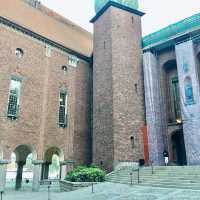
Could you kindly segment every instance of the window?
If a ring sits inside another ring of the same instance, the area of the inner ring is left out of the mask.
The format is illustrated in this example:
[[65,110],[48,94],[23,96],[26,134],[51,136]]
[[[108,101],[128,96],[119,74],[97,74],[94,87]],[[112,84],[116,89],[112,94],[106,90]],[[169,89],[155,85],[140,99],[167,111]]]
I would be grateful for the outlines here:
[[185,101],[186,105],[192,105],[194,104],[194,100],[193,91],[192,82],[190,77],[186,77],[186,79],[184,81],[185,97]]
[[178,77],[176,76],[171,79],[172,87],[172,95],[174,110],[176,120],[177,119],[181,118],[181,114],[180,103],[180,97],[179,88],[179,84]]
[[61,69],[63,70],[64,74],[65,75],[66,75],[68,70],[67,66],[62,66]]
[[131,136],[130,138],[132,150],[135,146],[135,140],[134,136]]
[[16,57],[20,59],[21,58],[23,57],[24,53],[22,49],[18,48],[15,50],[15,53]]
[[46,55],[47,57],[51,57],[52,49],[52,47],[47,45],[45,46],[46,50]]
[[67,126],[67,97],[68,99],[67,91],[62,89],[60,92],[59,105],[59,126],[64,128],[65,127]]
[[77,64],[79,60],[76,56],[70,55],[68,57],[68,62],[70,66],[77,67]]
[[8,106],[7,113],[7,117],[12,119],[13,120],[17,118],[19,110],[19,101],[20,97],[21,83],[21,79],[17,77],[12,77],[11,80],[9,91]]

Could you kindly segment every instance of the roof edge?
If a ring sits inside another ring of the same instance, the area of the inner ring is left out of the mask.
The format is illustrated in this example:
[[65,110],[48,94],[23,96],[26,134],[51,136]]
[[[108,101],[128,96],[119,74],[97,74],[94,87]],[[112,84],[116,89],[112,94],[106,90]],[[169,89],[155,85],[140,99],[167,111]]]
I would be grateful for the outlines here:
[[17,23],[10,20],[4,17],[0,16],[0,23],[4,24],[5,25],[15,29],[23,33],[24,34],[28,35],[36,39],[52,46],[59,49],[64,51],[65,52],[69,54],[72,54],[83,60],[87,61],[85,62],[89,62],[91,61],[91,57],[85,55],[67,47],[62,44],[56,42],[33,31],[18,24]]
[[99,11],[90,21],[92,23],[93,23],[107,10],[110,6],[114,6],[115,7],[129,12],[137,15],[142,17],[142,16],[146,14],[142,12],[137,10],[121,4],[113,1],[108,1]]
[[145,36],[144,36],[142,40],[143,48],[147,47],[162,41],[168,39],[172,38],[174,36],[178,35],[198,26],[200,26],[200,13],[198,13],[196,14],[191,16],[165,27],[164,28],[152,33]]

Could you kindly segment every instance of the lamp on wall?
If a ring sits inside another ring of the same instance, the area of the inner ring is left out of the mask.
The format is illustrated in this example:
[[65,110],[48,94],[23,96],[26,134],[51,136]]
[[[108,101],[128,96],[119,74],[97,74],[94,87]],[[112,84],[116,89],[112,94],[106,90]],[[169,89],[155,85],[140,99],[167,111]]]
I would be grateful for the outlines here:
[[183,122],[181,118],[177,118],[176,120],[177,124],[182,124],[182,122]]

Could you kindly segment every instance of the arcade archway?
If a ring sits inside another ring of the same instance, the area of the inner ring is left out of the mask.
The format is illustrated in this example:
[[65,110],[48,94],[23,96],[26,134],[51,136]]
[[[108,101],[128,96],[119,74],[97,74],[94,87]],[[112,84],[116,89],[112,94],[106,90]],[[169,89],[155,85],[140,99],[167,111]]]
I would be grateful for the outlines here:
[[[10,174],[11,176],[15,176],[16,177],[12,179],[15,181],[15,188],[16,190],[20,190],[22,187],[23,182],[25,184],[26,181],[26,185],[29,184],[31,184],[31,181],[33,177],[33,170],[32,161],[33,159],[37,159],[37,155],[34,149],[31,145],[23,145],[25,144],[17,146],[11,155],[11,160],[12,162],[10,166],[14,173]],[[7,172],[7,176],[9,176],[9,172],[8,174]],[[23,181],[24,179],[24,182]]]
[[64,155],[62,151],[57,147],[53,146],[54,147],[49,147],[46,151],[44,155],[44,163],[42,167],[42,175],[41,179],[43,180],[50,179],[59,179],[60,177],[60,161],[63,161],[64,159]]

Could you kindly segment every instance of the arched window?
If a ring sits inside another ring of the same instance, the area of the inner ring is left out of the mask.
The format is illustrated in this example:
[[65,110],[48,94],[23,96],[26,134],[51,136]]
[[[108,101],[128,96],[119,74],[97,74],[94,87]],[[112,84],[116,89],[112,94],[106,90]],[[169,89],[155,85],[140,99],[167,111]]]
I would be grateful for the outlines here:
[[68,70],[67,66],[62,66],[61,69],[63,70],[64,74],[65,75],[66,75]]
[[15,55],[16,55],[18,59],[19,57],[19,59],[23,57],[24,53],[24,52],[21,48],[17,48],[15,51]]
[[191,105],[194,104],[194,100],[193,91],[192,82],[190,77],[186,77],[186,79],[184,81],[185,98],[185,102],[187,105]]

